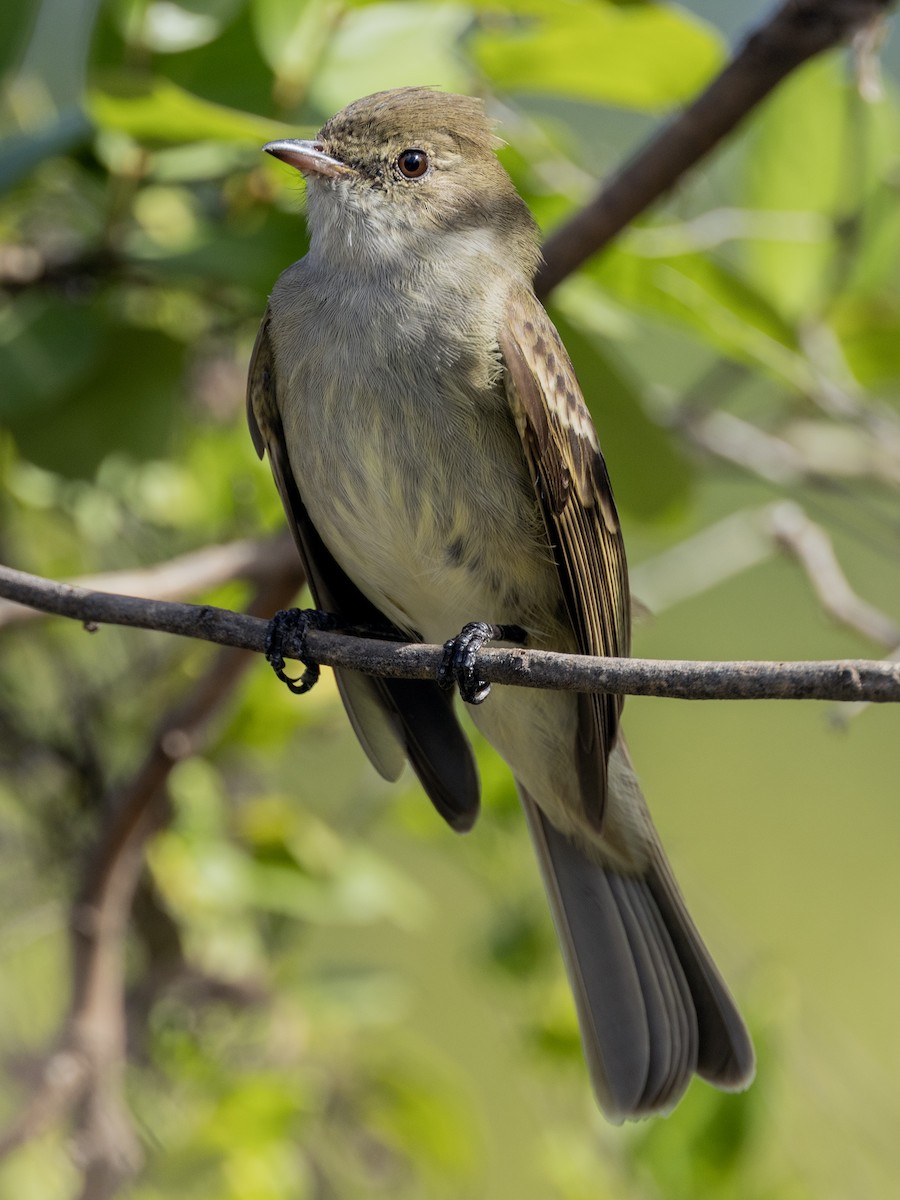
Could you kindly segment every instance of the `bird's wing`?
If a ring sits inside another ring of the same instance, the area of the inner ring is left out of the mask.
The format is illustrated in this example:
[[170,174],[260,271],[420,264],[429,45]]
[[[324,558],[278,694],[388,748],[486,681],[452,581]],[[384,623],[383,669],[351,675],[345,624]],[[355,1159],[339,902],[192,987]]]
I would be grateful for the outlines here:
[[[621,531],[601,447],[567,353],[547,313],[529,290],[521,289],[511,294],[498,337],[505,368],[506,390],[544,517],[568,611],[581,654],[626,657],[630,649],[630,616],[627,571]],[[600,829],[606,796],[607,759],[615,739],[622,701],[620,696],[605,694],[579,697],[578,765],[585,816]]]
[[[471,750],[454,714],[452,696],[431,682],[380,679],[355,672],[334,670],[346,711],[360,742],[377,771],[385,778],[397,779],[407,756],[438,812],[458,831],[470,829],[479,812],[479,785]],[[383,614],[365,597],[341,569],[321,539],[309,517],[291,468],[278,401],[272,342],[269,331],[270,315],[267,311],[258,334],[251,359],[248,382],[247,413],[253,443],[259,456],[267,455],[316,605],[348,624],[368,627],[401,637]]]

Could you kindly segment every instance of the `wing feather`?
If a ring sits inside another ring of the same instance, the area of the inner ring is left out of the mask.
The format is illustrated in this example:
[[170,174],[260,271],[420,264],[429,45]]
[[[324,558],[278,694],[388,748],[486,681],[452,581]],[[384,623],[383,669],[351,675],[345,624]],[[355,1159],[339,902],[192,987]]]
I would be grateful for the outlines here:
[[[354,672],[335,670],[338,687],[354,731],[373,765],[386,779],[396,780],[407,757],[436,808],[454,829],[463,831],[472,827],[479,812],[479,784],[471,750],[454,714],[451,697],[432,682],[378,679]],[[341,569],[321,539],[308,514],[290,464],[277,397],[275,364],[267,311],[255,343],[248,377],[247,412],[252,440],[259,456],[267,455],[316,605],[350,624],[385,630],[386,634],[400,636],[385,616],[365,597]]]
[[[512,293],[498,340],[505,368],[506,389],[532,475],[556,562],[568,612],[581,654],[622,657],[630,653],[630,602],[624,546],[608,474],[597,436],[566,350],[544,309],[530,291],[523,289]],[[578,768],[585,814],[597,828],[601,828],[606,794],[607,759],[615,740],[622,703],[621,697],[610,694],[579,698]]]

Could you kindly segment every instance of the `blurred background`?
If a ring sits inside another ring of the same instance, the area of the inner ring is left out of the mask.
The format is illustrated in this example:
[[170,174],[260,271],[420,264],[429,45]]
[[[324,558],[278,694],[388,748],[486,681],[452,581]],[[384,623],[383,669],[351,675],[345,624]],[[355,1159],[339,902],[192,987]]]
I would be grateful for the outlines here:
[[[725,1098],[698,1081],[669,1119],[612,1129],[592,1106],[574,1014],[510,777],[480,742],[485,813],[466,839],[448,832],[409,775],[391,787],[376,777],[351,735],[329,675],[309,697],[291,697],[260,660],[227,694],[205,738],[184,746],[166,784],[168,809],[149,843],[126,949],[128,1063],[122,1083],[133,1146],[122,1194],[142,1200],[170,1197],[586,1200],[700,1196],[786,1200],[895,1196],[900,1164],[898,713],[811,703],[698,703],[629,699],[624,716],[633,756],[689,904],[749,1019],[759,1052],[758,1080],[745,1096]],[[212,545],[277,533],[284,521],[268,468],[254,457],[242,414],[247,359],[272,281],[305,250],[302,181],[258,149],[273,136],[309,136],[338,107],[375,89],[419,82],[484,95],[506,142],[501,156],[546,232],[573,211],[662,118],[709,82],[741,29],[769,6],[716,0],[679,6],[570,0],[369,3],[344,0],[20,0],[0,7],[0,560],[55,579],[143,568]],[[729,142],[551,299],[605,447],[626,531],[640,615],[634,653],[645,657],[794,659],[885,656],[900,644],[900,151],[896,47],[873,40],[855,53],[829,53],[796,72]],[[134,778],[160,720],[208,671],[212,648],[159,634],[19,618],[6,610],[0,649],[0,1125],[22,1116],[71,999],[70,907],[115,798]],[[0,1165],[0,1196],[42,1200],[108,1194],[83,1185],[78,1111],[38,1119]],[[254,588],[238,577],[182,595],[241,608]]]

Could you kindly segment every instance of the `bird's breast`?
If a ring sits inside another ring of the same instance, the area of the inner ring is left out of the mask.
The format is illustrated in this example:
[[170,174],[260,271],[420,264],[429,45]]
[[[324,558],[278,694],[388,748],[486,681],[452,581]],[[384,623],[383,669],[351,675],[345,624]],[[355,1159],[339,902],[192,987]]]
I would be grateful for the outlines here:
[[292,468],[312,521],[339,565],[381,611],[402,628],[434,642],[447,638],[471,619],[545,626],[559,606],[559,584],[519,437],[498,379],[500,368],[493,345],[449,326],[428,328],[413,310],[380,313],[370,304],[363,325],[358,307],[346,304],[319,314],[319,320],[293,336],[304,336],[303,353],[278,350],[287,370],[279,362],[279,399]]

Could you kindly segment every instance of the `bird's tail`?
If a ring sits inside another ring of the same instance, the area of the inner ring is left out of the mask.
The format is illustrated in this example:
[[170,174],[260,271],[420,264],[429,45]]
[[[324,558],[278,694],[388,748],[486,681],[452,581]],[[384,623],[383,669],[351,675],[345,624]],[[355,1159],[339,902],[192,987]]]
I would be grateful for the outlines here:
[[752,1043],[732,998],[691,919],[660,845],[643,875],[619,873],[590,860],[579,847],[553,827],[529,795],[520,791],[576,1003],[586,1058],[600,1106],[613,1122],[671,1110],[695,1073],[727,1091],[748,1087],[755,1071]]

